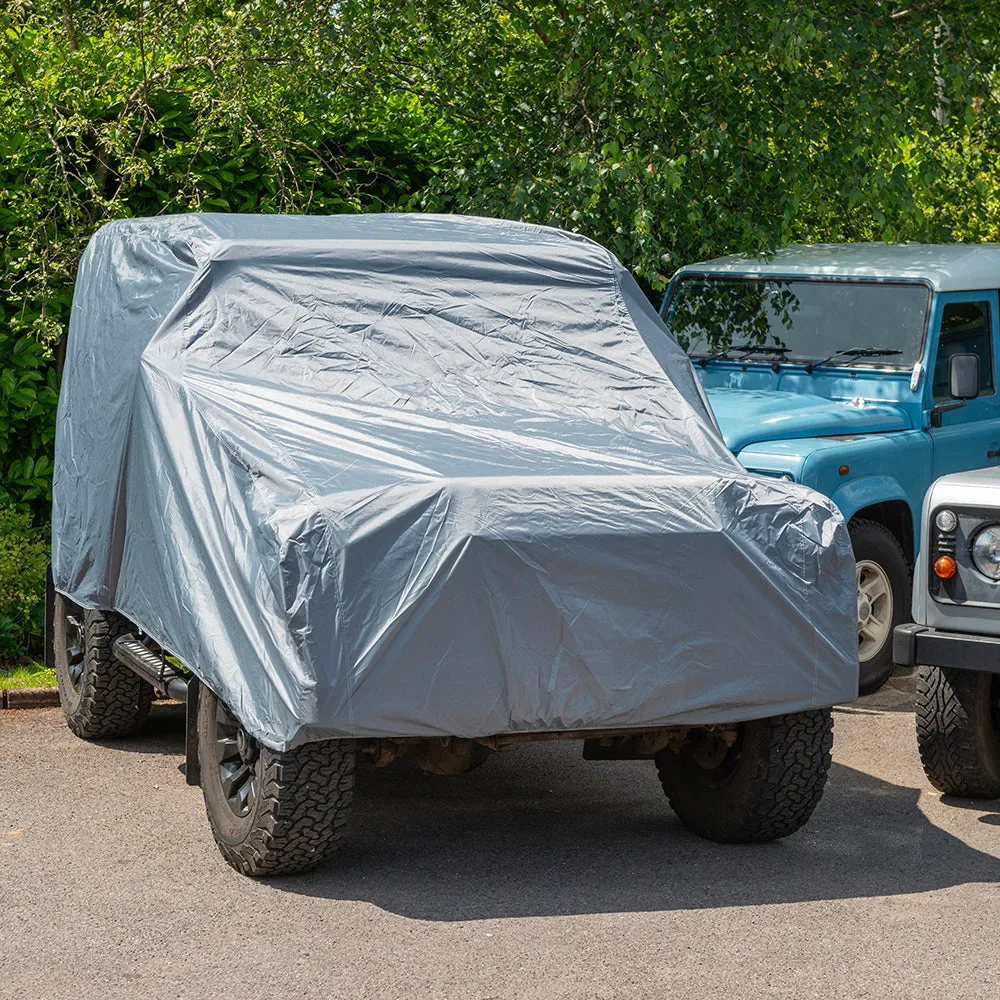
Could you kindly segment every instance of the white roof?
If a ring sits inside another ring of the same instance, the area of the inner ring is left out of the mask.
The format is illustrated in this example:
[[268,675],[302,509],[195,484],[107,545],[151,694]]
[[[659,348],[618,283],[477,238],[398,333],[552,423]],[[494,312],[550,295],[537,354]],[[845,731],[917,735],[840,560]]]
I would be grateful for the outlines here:
[[920,279],[928,282],[937,291],[971,291],[1000,288],[1000,243],[962,244],[930,244],[844,243],[838,244],[793,245],[776,251],[771,260],[763,260],[747,254],[737,254],[685,266],[677,273],[696,272],[798,276],[825,276],[894,279]]

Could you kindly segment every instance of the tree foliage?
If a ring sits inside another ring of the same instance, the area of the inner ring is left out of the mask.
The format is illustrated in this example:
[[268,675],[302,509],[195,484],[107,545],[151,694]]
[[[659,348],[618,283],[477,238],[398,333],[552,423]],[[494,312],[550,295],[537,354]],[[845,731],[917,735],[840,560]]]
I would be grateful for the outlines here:
[[678,264],[736,250],[759,252],[796,240],[996,238],[1000,223],[995,76],[1000,40],[997,0],[875,3],[639,0],[572,2],[432,0],[233,0],[117,2],[86,0],[11,0],[0,21],[0,501],[44,503],[49,483],[59,347],[65,334],[76,261],[92,231],[113,217],[188,210],[334,212],[396,209],[471,212],[565,226],[596,238],[618,254],[655,298]]
[[321,5],[297,0],[88,4],[72,0],[14,0],[0,17],[0,455],[0,502],[43,500],[48,494],[57,386],[56,363],[68,320],[76,264],[89,236],[103,223],[117,217],[187,211],[335,213],[385,209],[424,185],[447,146],[424,106],[403,91],[365,108],[363,117],[341,94],[335,40],[341,28]]
[[996,108],[992,82],[999,36],[982,4],[946,3],[920,5],[720,1],[708,5],[643,0],[600,0],[588,3],[435,4],[387,3],[345,5],[365,28],[351,35],[379,67],[380,97],[406,86],[456,130],[454,168],[440,172],[416,202],[422,206],[509,216],[581,229],[610,247],[655,291],[679,264],[727,251],[762,251],[796,240],[918,239],[950,238],[953,230],[985,235],[994,220],[954,199],[945,210],[939,196],[957,192],[963,170],[974,174],[987,201],[994,197],[988,166],[995,144],[989,132]]

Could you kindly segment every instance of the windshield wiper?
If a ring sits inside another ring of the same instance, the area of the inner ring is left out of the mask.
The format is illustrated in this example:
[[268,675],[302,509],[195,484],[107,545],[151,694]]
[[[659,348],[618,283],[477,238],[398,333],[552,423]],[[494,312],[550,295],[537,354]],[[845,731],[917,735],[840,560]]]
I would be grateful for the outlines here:
[[853,359],[864,357],[868,358],[893,356],[903,354],[903,350],[872,347],[859,347],[839,351],[820,361],[811,362],[805,366],[806,372],[810,374],[818,367],[824,366],[837,359],[843,357]]
[[749,357],[753,354],[772,354],[784,356],[792,349],[776,345],[758,345],[746,344],[731,345],[723,350],[703,358],[696,359],[696,363],[705,368],[712,361],[727,359],[730,354],[735,351],[743,352],[738,360]]

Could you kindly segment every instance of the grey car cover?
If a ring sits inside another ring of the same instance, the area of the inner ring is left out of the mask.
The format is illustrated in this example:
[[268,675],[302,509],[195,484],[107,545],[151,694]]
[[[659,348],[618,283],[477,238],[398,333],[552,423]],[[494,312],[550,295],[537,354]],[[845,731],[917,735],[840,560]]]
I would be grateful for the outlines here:
[[116,609],[177,656],[218,693],[252,734],[276,750],[327,737],[461,736],[744,720],[831,704],[857,696],[856,602],[851,548],[843,521],[829,501],[799,486],[749,476],[726,449],[690,364],[620,262],[595,242],[557,230],[489,219],[420,215],[264,217],[205,214],[113,222],[95,234],[81,262],[73,305],[57,430],[53,520],[54,579],[57,590],[88,609]]

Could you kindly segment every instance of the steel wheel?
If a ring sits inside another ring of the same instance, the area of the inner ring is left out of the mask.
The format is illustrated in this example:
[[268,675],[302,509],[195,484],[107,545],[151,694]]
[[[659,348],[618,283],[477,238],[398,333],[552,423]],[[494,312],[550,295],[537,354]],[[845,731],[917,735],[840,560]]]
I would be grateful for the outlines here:
[[871,658],[883,647],[892,629],[894,608],[891,583],[885,569],[875,561],[861,560],[856,564],[859,659],[863,661]]
[[249,815],[254,807],[259,790],[258,762],[260,755],[258,744],[239,724],[222,702],[217,701],[213,722],[213,739],[206,749],[210,758],[210,765],[217,769],[218,779],[224,796],[234,816],[241,818]]

